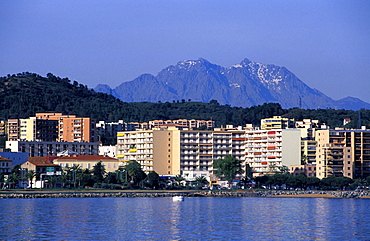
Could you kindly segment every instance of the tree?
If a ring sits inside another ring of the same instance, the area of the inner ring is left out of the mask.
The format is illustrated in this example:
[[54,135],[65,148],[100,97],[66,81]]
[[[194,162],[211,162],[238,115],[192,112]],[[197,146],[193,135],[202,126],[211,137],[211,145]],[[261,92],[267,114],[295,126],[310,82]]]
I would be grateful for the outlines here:
[[48,177],[48,181],[50,184],[50,188],[54,188],[56,183],[57,183],[58,179],[58,177],[53,175],[49,175]]
[[203,176],[200,176],[196,178],[197,186],[201,188],[205,185],[208,185],[209,183],[207,179]]
[[26,179],[30,181],[30,188],[32,189],[33,180],[36,176],[36,174],[34,170],[29,170],[25,175],[26,178],[28,178]]
[[105,174],[106,173],[105,168],[101,161],[100,161],[94,165],[93,170],[93,174],[97,181],[102,182],[104,178]]
[[154,171],[150,171],[145,180],[146,182],[149,186],[150,187],[154,189],[158,189],[160,180],[160,176]]
[[13,186],[11,187],[15,188],[19,180],[21,180],[20,176],[14,172],[12,173],[11,173],[8,179],[9,186]]
[[72,167],[68,167],[66,171],[67,171],[68,181],[69,179],[70,183],[73,183],[73,187],[75,188],[77,187],[78,179],[77,180],[78,173],[81,173],[82,171],[79,165],[73,165]]
[[287,166],[283,165],[283,166],[278,167],[279,171],[284,174],[288,174],[289,172],[289,168]]
[[141,165],[137,162],[133,160],[131,160],[124,168],[131,180],[130,179],[131,186],[137,186],[140,182],[146,178],[146,175],[141,168]]
[[242,170],[241,167],[241,161],[239,160],[235,157],[231,155],[228,155],[224,157],[226,158],[215,160],[213,166],[214,172],[219,178],[223,178],[229,182],[230,183],[235,178],[237,174],[240,174]]
[[246,175],[245,175],[247,179],[251,179],[253,176],[253,171],[249,164],[246,164],[245,167],[246,170],[245,171]]
[[182,186],[182,182],[186,179],[180,175],[176,175],[174,179],[176,187],[177,186],[178,187]]

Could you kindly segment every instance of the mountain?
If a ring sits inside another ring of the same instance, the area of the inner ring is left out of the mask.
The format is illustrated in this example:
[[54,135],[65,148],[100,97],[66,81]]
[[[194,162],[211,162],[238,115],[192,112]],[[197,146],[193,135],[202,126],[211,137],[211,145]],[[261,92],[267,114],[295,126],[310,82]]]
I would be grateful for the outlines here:
[[195,101],[208,102],[212,100],[216,100],[221,104],[226,104],[239,107],[248,107],[265,103],[278,103],[284,108],[289,108],[298,107],[306,109],[328,108],[339,109],[348,109],[357,110],[361,108],[370,108],[370,104],[355,98],[349,97],[336,101],[317,90],[313,89],[308,86],[285,67],[280,67],[275,65],[258,63],[245,59],[239,64],[231,66],[226,68],[218,65],[213,64],[203,58],[196,60],[188,60],[179,62],[175,65],[167,67],[154,76],[150,74],[144,74],[129,82],[125,82],[113,89],[106,85],[98,85],[94,91],[112,94],[123,101],[128,102],[140,102],[144,101],[151,102],[170,102],[183,99]]
[[[214,120],[217,126],[226,125],[243,126],[248,123],[258,126],[261,119],[276,116],[281,116],[298,120],[307,119],[319,120],[333,127],[343,127],[343,119],[353,120],[345,127],[354,128],[361,124],[370,127],[370,109],[357,111],[338,109],[301,109],[297,108],[283,109],[279,103],[266,103],[246,108],[234,107],[227,105],[220,105],[215,99],[208,103],[185,100],[164,103],[138,102],[123,102],[114,96],[89,89],[86,85],[80,84],[76,81],[58,77],[50,73],[45,77],[32,73],[25,72],[1,77],[0,79],[0,120],[4,120],[16,118],[27,118],[42,112],[55,112],[93,118],[97,120],[113,121],[122,120],[126,122],[147,122],[151,120],[192,119]],[[147,93],[156,94],[157,98],[164,98],[166,93],[171,97],[177,96],[182,92],[190,91],[184,85],[182,89],[175,89],[173,83],[161,84],[156,77],[149,75],[143,75],[136,81],[132,82],[130,88],[140,88],[149,78],[154,86],[160,86],[154,90],[148,87]],[[219,74],[220,67],[204,62],[205,66],[200,65],[197,67],[209,69],[215,73],[205,75],[220,82],[210,82],[205,87],[203,83],[192,82],[199,89],[211,89],[218,94],[225,92],[227,83],[226,74]],[[341,101],[355,105],[360,100],[349,97]],[[114,93],[114,91],[101,85],[101,89]],[[275,98],[267,92],[263,94],[270,98]],[[183,74],[187,74],[187,67],[183,69]],[[166,70],[161,73],[167,75],[170,71]],[[193,73],[203,74],[204,70]],[[217,89],[224,84],[225,89]],[[214,93],[209,91],[210,99]],[[164,92],[169,88],[171,93]],[[134,94],[129,98],[135,98]],[[360,123],[357,122],[361,116]]]

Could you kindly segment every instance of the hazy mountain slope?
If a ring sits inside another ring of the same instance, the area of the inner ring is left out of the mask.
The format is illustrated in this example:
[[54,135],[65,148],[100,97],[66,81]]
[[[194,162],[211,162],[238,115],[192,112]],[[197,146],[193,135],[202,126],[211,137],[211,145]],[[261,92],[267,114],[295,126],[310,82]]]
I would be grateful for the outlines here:
[[360,108],[370,108],[370,104],[366,103],[354,98],[346,98],[339,101],[334,100],[319,91],[308,86],[286,68],[273,65],[267,65],[253,62],[245,58],[240,64],[231,66],[227,68],[213,64],[204,59],[199,59],[194,61],[190,60],[182,61],[177,64],[167,67],[161,71],[155,76],[148,74],[142,75],[132,81],[123,83],[113,90],[101,86],[94,90],[106,93],[112,93],[123,101],[132,102],[139,102],[143,101],[154,102],[160,101],[187,100],[207,102],[213,99],[217,100],[221,104],[228,104],[232,106],[246,107],[274,102],[280,103],[283,108],[299,107],[308,109],[325,108],[348,108],[356,110]]

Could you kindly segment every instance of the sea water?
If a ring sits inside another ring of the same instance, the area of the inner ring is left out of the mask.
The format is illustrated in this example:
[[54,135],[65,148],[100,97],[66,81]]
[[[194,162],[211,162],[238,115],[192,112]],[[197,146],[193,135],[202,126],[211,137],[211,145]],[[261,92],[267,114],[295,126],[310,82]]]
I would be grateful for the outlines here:
[[187,197],[183,202],[175,202],[170,198],[60,198],[38,199],[0,199],[0,240],[190,240],[316,240],[370,240],[370,199],[340,199],[318,198],[264,198],[260,197],[228,198],[202,197]]

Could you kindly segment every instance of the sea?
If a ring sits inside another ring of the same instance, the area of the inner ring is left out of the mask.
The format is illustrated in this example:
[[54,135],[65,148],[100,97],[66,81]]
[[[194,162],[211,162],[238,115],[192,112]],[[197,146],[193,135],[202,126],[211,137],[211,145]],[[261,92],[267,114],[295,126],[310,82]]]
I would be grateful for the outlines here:
[[171,198],[162,197],[146,198],[59,198],[37,199],[0,199],[0,240],[370,240],[370,199],[299,198],[237,197],[230,198],[222,197],[187,197],[182,201],[175,201]]

